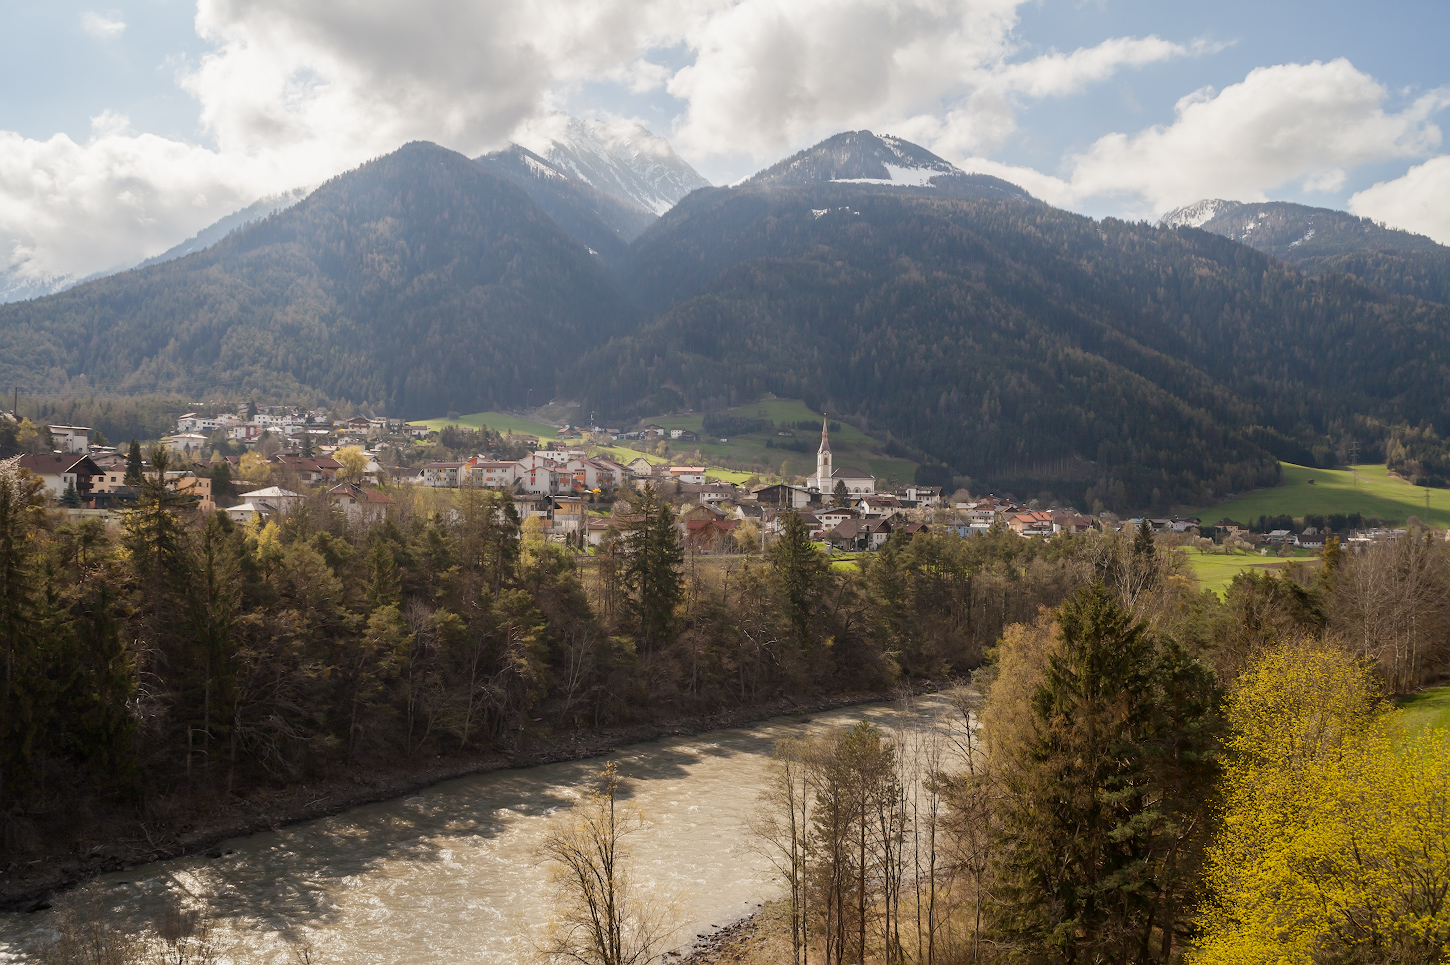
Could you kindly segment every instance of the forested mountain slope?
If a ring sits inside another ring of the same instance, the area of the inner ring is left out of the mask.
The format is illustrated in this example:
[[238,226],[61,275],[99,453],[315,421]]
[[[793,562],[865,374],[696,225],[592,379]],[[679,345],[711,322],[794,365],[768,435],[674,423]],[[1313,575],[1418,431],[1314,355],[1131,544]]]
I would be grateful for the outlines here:
[[1390,228],[1341,211],[1284,202],[1245,203],[1207,199],[1169,213],[1159,222],[1166,227],[1195,227],[1238,241],[1313,273],[1344,272],[1402,294],[1450,304],[1450,249],[1423,235]]
[[395,413],[514,405],[530,390],[551,392],[558,371],[585,350],[623,331],[631,312],[601,265],[518,188],[461,155],[427,143],[415,143],[330,181],[296,205],[185,258],[99,280],[48,298],[0,307],[0,381],[29,393],[100,389],[124,391],[310,387],[331,397],[376,403]]
[[980,482],[1124,508],[1236,491],[1277,479],[1275,456],[1313,461],[1312,445],[1327,446],[1359,424],[1355,417],[1445,420],[1440,391],[1450,358],[1450,311],[1390,295],[1340,275],[1314,280],[1264,255],[1217,236],[1079,217],[1029,200],[971,200],[876,185],[829,182],[695,192],[635,242],[632,284],[640,303],[664,313],[636,335],[622,338],[584,360],[577,379],[592,406],[623,412],[667,386],[698,407],[773,391],[856,416]]

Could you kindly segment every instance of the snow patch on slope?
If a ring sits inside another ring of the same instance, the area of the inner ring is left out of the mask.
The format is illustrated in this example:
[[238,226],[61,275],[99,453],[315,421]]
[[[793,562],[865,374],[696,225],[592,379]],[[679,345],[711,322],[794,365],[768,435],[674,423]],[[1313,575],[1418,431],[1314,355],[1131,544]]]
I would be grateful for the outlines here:
[[931,178],[946,173],[961,173],[954,168],[950,171],[937,170],[933,168],[916,166],[906,167],[889,164],[884,164],[890,176],[886,179],[857,178],[847,179],[831,179],[836,183],[852,183],[922,187],[931,185]]
[[582,180],[601,191],[632,202],[660,215],[667,211],[687,193],[710,184],[674,152],[668,142],[634,121],[581,120],[566,114],[555,114],[534,125],[518,141],[558,169]]
[[1188,227],[1199,228],[1226,212],[1242,206],[1240,202],[1217,199],[1205,199],[1171,210],[1160,219],[1159,226],[1167,228]]

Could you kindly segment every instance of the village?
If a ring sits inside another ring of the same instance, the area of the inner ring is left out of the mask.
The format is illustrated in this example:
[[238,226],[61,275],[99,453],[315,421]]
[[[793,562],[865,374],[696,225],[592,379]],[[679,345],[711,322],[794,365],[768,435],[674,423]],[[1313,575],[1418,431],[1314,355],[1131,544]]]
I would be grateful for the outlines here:
[[[409,465],[404,452],[438,439],[436,429],[394,418],[362,416],[333,421],[325,411],[249,405],[214,415],[184,414],[159,445],[168,455],[166,487],[191,498],[198,512],[221,510],[240,525],[282,517],[306,500],[321,495],[353,521],[378,522],[414,487],[430,491],[476,488],[510,493],[521,523],[544,538],[587,552],[629,527],[633,494],[649,485],[674,506],[683,548],[691,554],[723,555],[759,552],[792,510],[802,518],[812,540],[843,554],[879,551],[895,533],[906,539],[926,528],[972,538],[999,526],[1027,540],[1140,527],[1143,517],[1122,518],[1106,512],[1089,517],[1070,507],[1044,507],[1007,496],[946,493],[938,486],[904,485],[878,491],[878,480],[868,471],[834,464],[827,422],[823,419],[814,475],[747,486],[721,479],[707,466],[651,461],[642,455],[623,463],[598,452],[600,443],[690,442],[694,432],[648,424],[628,430],[563,426],[550,441],[526,433],[503,436],[499,451]],[[146,453],[127,452],[93,440],[90,426],[49,425],[50,451],[23,454],[18,465],[43,481],[47,502],[65,514],[115,523],[136,497],[139,476],[154,471]],[[1197,516],[1146,519],[1155,535],[1266,553],[1323,549],[1330,532],[1313,526],[1254,533],[1248,525],[1227,519],[1205,526]],[[1346,546],[1398,539],[1403,529],[1367,528],[1345,537]]]

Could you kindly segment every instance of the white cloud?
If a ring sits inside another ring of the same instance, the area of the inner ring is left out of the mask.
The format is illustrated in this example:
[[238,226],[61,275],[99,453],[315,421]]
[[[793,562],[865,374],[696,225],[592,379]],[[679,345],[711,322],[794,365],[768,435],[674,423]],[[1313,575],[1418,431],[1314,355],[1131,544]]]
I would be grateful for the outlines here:
[[82,14],[81,21],[82,29],[91,36],[101,39],[106,39],[120,36],[126,30],[126,25],[123,21],[91,11]]
[[1072,94],[1121,70],[1191,53],[1196,49],[1157,38],[1117,38],[1067,54],[1052,52],[1020,63],[1009,60],[1019,50],[1014,36],[1021,0],[740,0],[697,24],[685,40],[697,52],[693,63],[676,72],[667,89],[688,104],[676,134],[682,149],[697,156],[746,154],[758,161],[773,160],[783,152],[843,129],[865,126],[896,133],[957,154],[995,147],[1015,130],[1018,99]]
[[1442,244],[1450,245],[1450,156],[1441,155],[1412,168],[1402,177],[1375,185],[1352,196],[1348,206],[1351,212],[1400,228],[1429,236]]
[[[0,270],[12,262],[28,273],[87,273],[157,253],[240,204],[302,184],[317,182],[412,139],[429,139],[472,155],[539,130],[562,101],[603,80],[635,93],[665,90],[684,103],[671,137],[697,166],[760,165],[841,129],[864,127],[909,138],[977,170],[992,170],[1059,204],[1109,197],[1126,212],[1149,213],[1212,193],[1249,200],[1287,182],[1331,190],[1358,164],[1390,157],[1422,158],[1440,142],[1430,117],[1446,100],[1436,93],[1394,113],[1382,86],[1344,62],[1265,68],[1221,92],[1204,91],[1181,100],[1172,124],[1102,138],[1057,177],[983,159],[1013,137],[1025,102],[1076,94],[1123,71],[1213,49],[1156,37],[1114,38],[1079,49],[1026,56],[1016,32],[1022,0],[391,0],[196,0],[195,28],[212,49],[179,78],[198,103],[203,145],[133,132],[119,113],[98,114],[87,141],[0,134]],[[117,36],[125,24],[92,12],[81,21],[96,36]]]
[[1425,156],[1439,145],[1442,132],[1429,118],[1450,102],[1450,91],[1440,90],[1423,95],[1398,112],[1386,111],[1389,92],[1374,79],[1341,58],[1327,63],[1289,64],[1255,69],[1241,82],[1218,92],[1203,89],[1179,100],[1173,124],[1150,127],[1131,136],[1115,132],[1098,140],[1087,152],[1070,160],[1070,175],[1055,200],[1065,204],[1090,198],[1118,198],[1127,213],[1147,216],[1203,198],[1218,197],[1246,201],[1264,200],[1272,190],[1295,184],[1307,191],[1334,191],[1342,187],[1348,172],[1357,166],[1393,158]]

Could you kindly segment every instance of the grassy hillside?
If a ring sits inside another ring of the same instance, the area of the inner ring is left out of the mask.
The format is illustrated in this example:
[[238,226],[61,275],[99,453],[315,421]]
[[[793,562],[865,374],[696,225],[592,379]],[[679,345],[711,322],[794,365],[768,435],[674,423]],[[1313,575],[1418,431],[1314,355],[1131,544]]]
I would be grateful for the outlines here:
[[[784,462],[792,475],[809,475],[815,472],[815,453],[819,439],[819,429],[797,430],[794,439],[806,442],[808,451],[803,453],[777,447],[792,440],[768,431],[732,437],[726,442],[703,437],[703,415],[694,414],[645,419],[668,428],[683,428],[702,433],[700,443],[675,444],[688,453],[697,448],[708,462],[718,462],[745,469],[757,467],[761,470],[777,473]],[[907,483],[912,481],[918,463],[886,455],[880,442],[850,425],[842,423],[831,439],[833,463],[836,468],[853,467],[871,472],[881,481]],[[743,417],[764,417],[776,424],[804,422],[819,426],[821,413],[812,410],[799,400],[768,398],[761,401],[727,409],[726,414]],[[775,443],[776,448],[767,448],[767,441]]]
[[1192,511],[1208,524],[1227,517],[1246,524],[1262,515],[1286,514],[1300,518],[1306,514],[1356,513],[1402,523],[1410,516],[1416,516],[1428,525],[1439,527],[1450,526],[1450,490],[1430,489],[1428,509],[1425,490],[1390,475],[1383,465],[1358,465],[1346,470],[1313,469],[1283,462],[1282,467],[1284,481],[1282,485],[1245,494],[1234,499]]
[[460,416],[456,419],[439,418],[418,420],[412,420],[414,424],[425,425],[436,432],[446,426],[453,425],[476,429],[487,427],[501,433],[535,434],[542,439],[553,439],[558,431],[551,425],[493,411],[489,411]]
[[1293,557],[1284,558],[1256,553],[1204,554],[1195,549],[1184,550],[1191,569],[1202,588],[1212,590],[1222,598],[1235,575],[1244,571],[1271,572],[1282,568],[1296,561],[1314,561],[1314,554],[1304,551],[1297,551]]
[[1423,691],[1400,700],[1399,705],[1404,712],[1406,729],[1413,733],[1427,731],[1434,728],[1450,728],[1450,686],[1443,686]]

